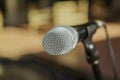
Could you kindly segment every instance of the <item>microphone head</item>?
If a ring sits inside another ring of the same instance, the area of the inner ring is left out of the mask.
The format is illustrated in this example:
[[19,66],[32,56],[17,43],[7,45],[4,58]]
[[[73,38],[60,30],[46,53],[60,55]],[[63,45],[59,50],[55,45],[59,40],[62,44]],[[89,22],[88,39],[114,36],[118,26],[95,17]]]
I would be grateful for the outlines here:
[[56,27],[52,28],[49,32],[47,32],[43,38],[42,43],[45,50],[48,54],[53,55],[58,55],[65,54],[69,52],[74,48],[75,48],[76,45],[78,41],[78,34],[76,30],[72,27],[66,26],[58,26],[60,27]]

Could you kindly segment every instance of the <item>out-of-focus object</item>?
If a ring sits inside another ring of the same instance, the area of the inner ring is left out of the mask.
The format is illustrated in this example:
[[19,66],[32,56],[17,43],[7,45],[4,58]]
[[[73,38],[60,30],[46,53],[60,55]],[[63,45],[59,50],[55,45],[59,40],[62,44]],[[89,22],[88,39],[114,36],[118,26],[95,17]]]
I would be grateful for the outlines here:
[[5,12],[5,25],[13,26],[17,26],[21,24],[23,24],[27,22],[27,16],[26,12],[27,10],[26,9],[25,0],[15,0],[9,1],[11,0],[5,0],[5,9],[6,7]]
[[28,17],[27,15],[28,19],[28,28],[31,30],[38,30],[36,31],[40,30],[40,32],[44,32],[50,28],[51,26],[51,17],[52,19],[51,14],[51,10],[50,1],[48,0],[39,0],[37,1],[33,2],[35,1],[29,2],[30,5],[28,7]]
[[114,9],[116,10],[120,10],[120,0],[113,0],[113,4],[112,4]]
[[4,25],[3,24],[4,20],[3,19],[3,15],[1,11],[0,12],[0,32],[2,30]]
[[4,11],[3,13],[4,9],[4,0],[0,0],[0,31],[3,30],[4,23],[4,19],[3,15]]
[[[36,56],[24,56],[26,57],[22,58],[21,59],[16,61],[4,59],[0,59],[0,61],[3,67],[4,71],[2,75],[0,76],[0,80],[89,80],[89,74],[88,76],[87,72],[80,72],[76,70],[71,69],[67,67],[62,66],[59,64],[44,58]],[[88,77],[85,77],[86,76]]]
[[41,8],[45,8],[49,6],[50,6],[50,0],[39,0],[39,7]]
[[74,1],[66,1],[56,2],[53,7],[53,25],[76,25],[86,23],[88,20],[88,1],[86,0],[82,0],[81,2],[81,0],[78,2],[78,6],[77,3]]
[[2,76],[3,72],[3,67],[0,63],[0,76]]
[[[80,16],[81,15],[81,21],[83,20],[83,23],[85,23],[88,22],[88,16],[89,16],[89,3],[88,0],[78,0],[78,11]],[[82,17],[83,16],[83,17]],[[81,23],[82,23],[82,22]]]
[[89,0],[92,1],[91,4],[91,19],[98,18],[96,19],[101,19],[112,22],[119,21],[120,21],[120,15],[119,17],[120,11],[120,0]]
[[30,54],[33,53],[31,54],[41,53],[43,51],[42,48],[42,38],[43,34],[40,34],[35,31],[27,31],[24,29],[17,28],[13,27],[5,27],[7,28],[3,29],[4,30],[0,32],[0,57],[9,58],[13,59],[14,58],[16,59],[24,55]]
[[[36,29],[36,30],[40,29],[41,31],[46,29],[50,28],[51,20],[51,12],[50,8],[40,9],[31,8],[28,12],[28,25],[30,29]],[[49,24],[49,28],[48,26]]]

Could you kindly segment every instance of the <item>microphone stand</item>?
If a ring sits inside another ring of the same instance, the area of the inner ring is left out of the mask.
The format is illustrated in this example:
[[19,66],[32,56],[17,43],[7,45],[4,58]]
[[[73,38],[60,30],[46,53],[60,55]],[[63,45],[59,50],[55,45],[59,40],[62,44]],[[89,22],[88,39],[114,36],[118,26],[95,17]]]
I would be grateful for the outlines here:
[[99,57],[99,53],[96,49],[94,44],[93,44],[91,40],[87,39],[83,42],[85,46],[87,60],[88,62],[92,67],[93,73],[94,71],[95,80],[102,80],[101,74],[99,66],[99,59],[98,61]]
[[93,72],[95,77],[95,80],[102,80],[101,72],[99,66],[99,59],[98,61],[99,57],[99,53],[92,41],[92,35],[96,32],[94,31],[90,31],[92,30],[88,28],[90,27],[86,28],[86,29],[88,33],[87,39],[86,37],[83,41],[82,39],[82,41],[85,47],[87,60],[88,62],[92,67]]

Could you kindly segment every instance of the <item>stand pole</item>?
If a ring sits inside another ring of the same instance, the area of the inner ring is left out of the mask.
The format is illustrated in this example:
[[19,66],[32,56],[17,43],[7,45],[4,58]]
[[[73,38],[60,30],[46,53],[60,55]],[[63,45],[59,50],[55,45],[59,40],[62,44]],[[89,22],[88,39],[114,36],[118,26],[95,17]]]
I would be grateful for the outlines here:
[[94,74],[96,80],[102,80],[101,74],[99,66],[99,64],[95,64],[93,65],[92,66],[92,67]]
[[102,80],[102,78],[99,66],[99,60],[98,62],[99,57],[99,53],[96,49],[96,48],[91,39],[92,38],[88,38],[84,40],[83,43],[85,47],[87,59],[88,63],[92,66],[92,68],[95,78],[95,80]]

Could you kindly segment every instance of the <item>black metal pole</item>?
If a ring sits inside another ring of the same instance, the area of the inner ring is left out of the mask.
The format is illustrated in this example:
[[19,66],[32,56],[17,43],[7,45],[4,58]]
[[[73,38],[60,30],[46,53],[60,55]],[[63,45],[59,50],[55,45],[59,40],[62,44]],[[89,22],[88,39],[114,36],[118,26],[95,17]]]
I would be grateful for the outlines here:
[[83,39],[83,43],[85,47],[86,55],[88,63],[91,65],[92,69],[94,74],[95,80],[102,80],[101,72],[99,66],[99,53],[92,41],[91,36],[90,36],[84,40]]
[[89,38],[83,41],[85,47],[87,59],[88,62],[91,66],[94,74],[95,80],[102,80],[101,71],[100,72],[99,61],[99,53],[96,49],[95,45],[93,44],[91,39]]
[[92,65],[93,72],[96,80],[102,80],[101,72],[100,71],[99,64],[96,64]]

